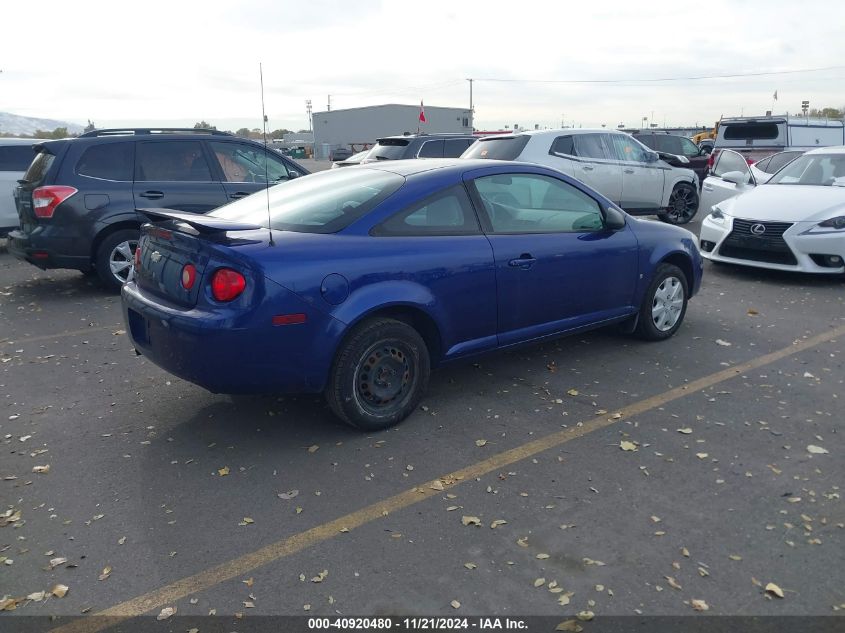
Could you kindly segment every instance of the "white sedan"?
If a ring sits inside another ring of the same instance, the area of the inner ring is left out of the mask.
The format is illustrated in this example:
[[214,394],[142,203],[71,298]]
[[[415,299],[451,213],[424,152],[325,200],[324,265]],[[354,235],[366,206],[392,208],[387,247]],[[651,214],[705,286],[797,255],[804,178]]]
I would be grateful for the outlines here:
[[813,150],[796,159],[778,172],[766,183],[716,204],[702,222],[699,243],[702,256],[713,261],[780,270],[835,274],[845,273],[845,147],[829,147]]

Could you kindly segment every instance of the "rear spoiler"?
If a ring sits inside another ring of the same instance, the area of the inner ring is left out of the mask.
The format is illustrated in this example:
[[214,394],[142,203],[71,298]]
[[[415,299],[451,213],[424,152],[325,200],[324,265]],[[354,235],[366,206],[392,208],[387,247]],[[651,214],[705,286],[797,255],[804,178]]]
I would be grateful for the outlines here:
[[186,223],[201,233],[255,230],[266,228],[256,224],[225,219],[212,216],[191,213],[162,208],[143,208],[136,211],[148,216],[152,216],[153,220],[174,220]]

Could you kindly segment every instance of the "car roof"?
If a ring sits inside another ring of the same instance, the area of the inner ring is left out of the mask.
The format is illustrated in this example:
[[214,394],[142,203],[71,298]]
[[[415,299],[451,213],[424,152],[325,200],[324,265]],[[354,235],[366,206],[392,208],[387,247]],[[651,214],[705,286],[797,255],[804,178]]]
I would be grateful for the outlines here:
[[417,139],[465,138],[475,138],[472,133],[462,133],[451,133],[411,134],[403,135],[403,134],[383,136],[378,138],[377,141],[380,141],[384,139],[406,139],[410,140]]
[[489,167],[499,164],[510,164],[524,166],[529,164],[524,162],[502,161],[485,159],[435,158],[425,158],[421,159],[389,160],[369,163],[356,167],[360,169],[368,169],[384,171],[406,177],[435,170],[444,170],[448,172],[465,172],[473,169]]
[[509,134],[493,135],[487,137],[483,137],[479,140],[514,137],[518,136],[547,137],[565,135],[575,135],[591,133],[623,134],[629,136],[626,132],[604,128],[559,128],[561,129],[539,130],[527,130],[515,132]]
[[18,138],[6,137],[4,138],[0,138],[0,145],[32,145],[44,142],[50,139],[30,138]]
[[824,147],[813,149],[805,153],[809,154],[845,154],[845,146],[831,146],[829,147]]

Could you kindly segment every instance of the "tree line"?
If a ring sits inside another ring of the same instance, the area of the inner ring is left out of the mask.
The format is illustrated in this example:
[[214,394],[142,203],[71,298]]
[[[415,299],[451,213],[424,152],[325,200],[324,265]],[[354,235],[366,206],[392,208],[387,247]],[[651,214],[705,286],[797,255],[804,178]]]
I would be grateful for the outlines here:
[[[51,131],[38,129],[31,134],[13,134],[0,131],[0,137],[9,138],[9,137],[24,138],[53,139],[74,138],[80,135],[77,133],[69,133],[68,127],[58,127]],[[225,130],[227,132],[234,135],[246,138],[263,138],[263,131],[259,128],[248,129],[244,127],[235,131]],[[281,139],[287,134],[292,133],[292,130],[281,128],[268,133],[268,137],[272,139]],[[193,129],[202,129],[217,130],[217,127],[203,120],[194,124]],[[88,119],[88,124],[84,129],[85,133],[98,129],[92,121]],[[297,133],[307,133],[310,131],[302,129]]]

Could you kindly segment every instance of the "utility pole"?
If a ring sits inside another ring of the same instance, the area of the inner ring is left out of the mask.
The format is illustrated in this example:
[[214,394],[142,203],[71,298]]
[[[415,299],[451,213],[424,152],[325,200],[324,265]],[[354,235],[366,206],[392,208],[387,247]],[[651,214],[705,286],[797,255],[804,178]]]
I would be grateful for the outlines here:
[[473,79],[471,78],[466,79],[469,83],[469,99],[470,121],[470,126],[471,130],[474,130],[474,117],[473,94]]
[[328,95],[328,100],[327,111],[331,111],[331,95]]
[[305,101],[309,127],[309,132],[312,132],[312,101],[309,99]]

